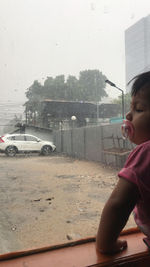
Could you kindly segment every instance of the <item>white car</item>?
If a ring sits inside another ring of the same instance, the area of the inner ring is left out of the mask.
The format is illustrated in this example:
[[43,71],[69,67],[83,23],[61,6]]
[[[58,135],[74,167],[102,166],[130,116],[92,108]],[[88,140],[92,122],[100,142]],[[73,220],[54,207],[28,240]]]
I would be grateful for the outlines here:
[[27,134],[7,134],[5,135],[0,137],[0,152],[4,153],[8,156],[14,157],[17,153],[26,152],[39,152],[44,155],[48,155],[53,151],[57,148],[56,147],[52,142],[48,141],[44,141],[35,136]]

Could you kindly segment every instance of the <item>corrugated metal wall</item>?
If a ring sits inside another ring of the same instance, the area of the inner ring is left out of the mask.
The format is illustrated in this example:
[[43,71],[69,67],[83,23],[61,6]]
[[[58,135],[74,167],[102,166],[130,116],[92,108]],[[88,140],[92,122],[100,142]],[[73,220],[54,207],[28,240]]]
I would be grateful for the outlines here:
[[93,161],[97,161],[115,166],[116,167],[122,167],[128,155],[123,155],[118,153],[114,154],[105,153],[102,151],[112,148],[118,148],[122,149],[123,147],[129,150],[133,148],[129,141],[123,141],[121,134],[121,124],[109,124],[109,125],[75,128],[67,130],[58,131],[54,132],[54,142],[56,146],[58,152],[62,152],[70,156],[76,157],[81,159],[85,159]]

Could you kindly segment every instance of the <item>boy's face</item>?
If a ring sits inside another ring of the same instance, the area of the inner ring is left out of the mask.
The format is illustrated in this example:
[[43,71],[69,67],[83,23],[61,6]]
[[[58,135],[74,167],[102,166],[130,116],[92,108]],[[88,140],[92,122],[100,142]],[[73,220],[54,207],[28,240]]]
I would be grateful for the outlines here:
[[136,95],[132,97],[131,106],[130,110],[126,115],[126,119],[130,121],[133,125],[134,129],[134,133],[132,137],[131,136],[130,141],[138,145],[149,140],[150,140],[150,88],[148,87],[143,87]]

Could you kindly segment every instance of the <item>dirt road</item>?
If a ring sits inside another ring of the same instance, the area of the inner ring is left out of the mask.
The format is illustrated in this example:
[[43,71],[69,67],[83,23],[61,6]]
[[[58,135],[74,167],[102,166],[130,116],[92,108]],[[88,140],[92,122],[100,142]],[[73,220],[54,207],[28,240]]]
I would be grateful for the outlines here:
[[[8,158],[4,155],[0,155],[0,201],[1,205],[0,214],[0,254],[5,253],[8,251],[22,250],[35,247],[39,247],[61,243],[89,236],[95,236],[99,222],[100,217],[103,206],[109,196],[117,181],[117,170],[104,166],[99,163],[84,161],[56,155],[45,157],[34,155],[27,156],[21,155],[14,158]],[[135,225],[132,217],[130,217],[127,227]]]

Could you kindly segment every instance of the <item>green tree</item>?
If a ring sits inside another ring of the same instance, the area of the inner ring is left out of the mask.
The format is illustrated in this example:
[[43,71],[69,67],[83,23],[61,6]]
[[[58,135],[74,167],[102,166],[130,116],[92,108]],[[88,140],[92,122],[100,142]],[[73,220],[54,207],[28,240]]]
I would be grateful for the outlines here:
[[31,101],[36,101],[41,99],[43,91],[43,87],[36,79],[31,86],[27,89],[28,91],[26,93],[26,97]]
[[44,83],[43,90],[43,95],[45,98],[49,98],[55,100],[59,100],[66,99],[67,97],[67,86],[65,82],[65,77],[64,75],[60,75],[53,78],[48,76]]
[[28,100],[24,105],[26,108],[26,114],[28,113],[32,117],[39,116],[40,118],[41,101],[45,99],[57,100],[80,101],[96,101],[96,102],[100,101],[102,97],[107,96],[105,89],[105,82],[106,76],[102,74],[99,70],[85,70],[80,72],[78,80],[75,76],[69,75],[65,82],[65,75],[59,75],[54,78],[49,76],[45,81],[43,86],[36,79],[31,86],[27,89],[26,96]]
[[84,70],[86,71],[81,71],[79,75],[79,79],[78,80],[75,76],[69,75],[66,81],[65,80],[65,76],[63,75],[56,76],[55,78],[49,77],[45,80],[43,87],[37,80],[33,82],[33,84],[27,89],[26,96],[28,100],[28,104],[33,108],[34,104],[46,98],[49,98],[55,100],[59,100],[90,101],[100,101],[102,97],[107,96],[107,94],[105,90],[105,82],[106,76],[102,74],[103,73],[98,70]]
[[45,97],[45,98],[54,99],[55,97],[55,93],[54,78],[52,77],[47,77],[47,78],[44,83],[43,94]]
[[59,100],[64,99],[62,100],[66,99],[66,89],[65,76],[63,75],[58,75],[60,76],[56,76],[54,80],[54,84],[55,96],[55,100]]
[[68,100],[77,101],[81,98],[80,95],[79,86],[79,82],[77,78],[75,76],[69,75],[66,82],[66,99]]
[[41,100],[45,98],[44,94],[42,93],[44,92],[43,87],[36,79],[31,86],[27,89],[26,96],[28,100],[24,105],[25,107],[26,112],[31,112],[32,116],[35,116],[35,113],[39,114],[40,112],[40,104]]
[[89,101],[100,101],[102,97],[107,96],[107,94],[105,90],[104,89],[106,85],[105,84],[106,76],[102,74],[103,73],[98,70],[84,70],[86,71],[81,71],[79,76],[79,80],[80,96],[83,98],[80,100]]

